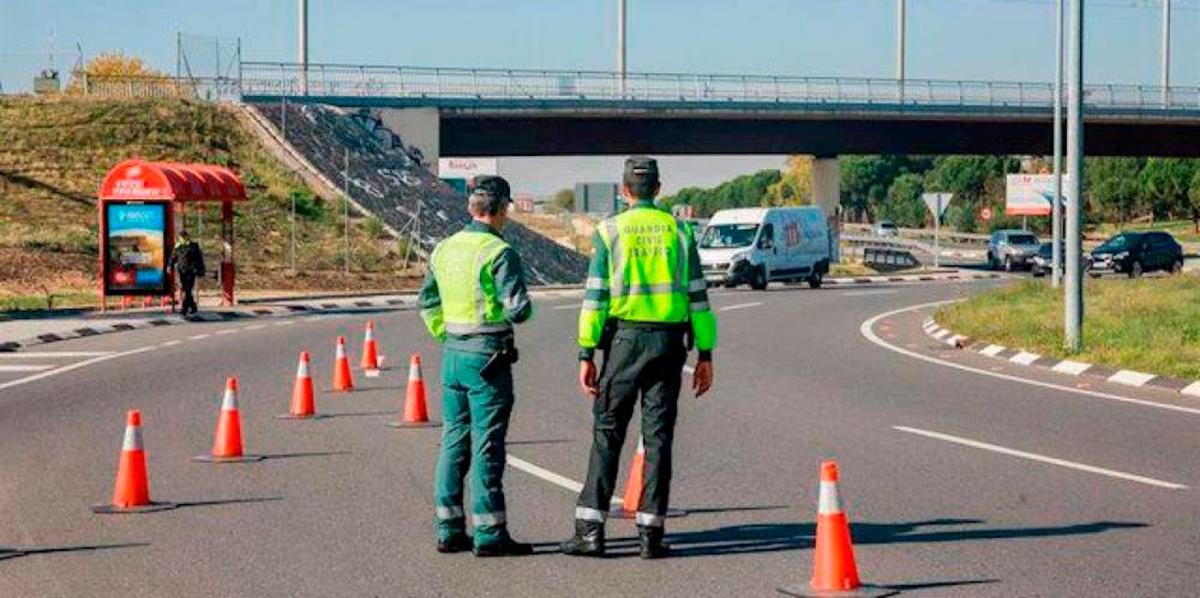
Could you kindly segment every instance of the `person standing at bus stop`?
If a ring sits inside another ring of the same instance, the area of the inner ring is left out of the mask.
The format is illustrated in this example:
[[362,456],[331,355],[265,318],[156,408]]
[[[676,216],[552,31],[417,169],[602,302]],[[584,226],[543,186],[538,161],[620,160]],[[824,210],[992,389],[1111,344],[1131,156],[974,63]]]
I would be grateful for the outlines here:
[[205,268],[202,251],[198,243],[190,239],[190,233],[186,230],[181,230],[171,256],[171,266],[177,272],[180,289],[183,295],[181,310],[183,316],[188,317],[196,314],[198,310],[197,303],[194,296],[194,290],[197,278],[205,276]]
[[[451,553],[472,550],[476,556],[516,556],[532,554],[532,545],[514,541],[508,532],[502,478],[506,462],[505,439],[514,402],[512,364],[518,360],[512,325],[526,321],[532,314],[532,304],[527,291],[518,254],[500,235],[511,199],[509,183],[499,176],[480,176],[473,181],[467,207],[473,220],[465,228],[438,244],[430,256],[430,267],[417,301],[430,334],[443,343],[443,413],[445,424],[434,480],[435,523],[438,552]],[[473,541],[467,534],[463,500],[463,481],[471,468]]]
[[[578,325],[580,352],[579,384],[585,395],[593,399],[593,440],[587,476],[575,508],[575,535],[560,546],[565,554],[581,556],[604,556],[605,548],[604,528],[618,472],[620,454],[635,405],[640,396],[645,472],[636,520],[642,558],[661,558],[669,553],[663,540],[672,471],[672,445],[683,369],[692,342],[700,352],[691,383],[697,398],[708,392],[713,380],[712,352],[716,341],[716,319],[709,305],[696,242],[689,227],[653,205],[661,186],[657,161],[644,157],[630,157],[625,164],[622,191],[629,209],[600,223],[593,238],[595,250],[589,269]],[[599,375],[593,362],[595,349],[605,350],[605,360]]]

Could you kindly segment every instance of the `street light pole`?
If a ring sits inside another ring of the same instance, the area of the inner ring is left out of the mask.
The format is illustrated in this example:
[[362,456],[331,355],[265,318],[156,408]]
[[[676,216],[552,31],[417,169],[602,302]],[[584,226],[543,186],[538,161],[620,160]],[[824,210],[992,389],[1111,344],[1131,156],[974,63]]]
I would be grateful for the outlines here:
[[1052,201],[1052,288],[1057,288],[1062,284],[1063,267],[1062,192],[1062,129],[1063,65],[1064,38],[1063,34],[1064,0],[1056,0],[1055,7],[1055,62],[1053,148],[1054,195]]
[[618,20],[617,43],[617,68],[619,79],[620,94],[625,95],[627,88],[627,65],[626,61],[627,55],[626,45],[627,23],[627,0],[617,0]]
[[297,6],[298,14],[297,47],[297,61],[299,64],[299,91],[300,95],[307,95],[308,83],[307,77],[308,59],[308,5],[307,0],[298,0]]
[[1065,349],[1073,353],[1079,351],[1082,346],[1083,298],[1081,259],[1081,227],[1083,212],[1082,184],[1083,180],[1083,101],[1082,92],[1083,70],[1083,0],[1071,0],[1069,20],[1070,33],[1069,37],[1070,49],[1068,92],[1067,162],[1070,175],[1067,197],[1066,240],[1064,338]]
[[1162,0],[1161,67],[1161,75],[1162,97],[1165,108],[1169,101],[1170,97],[1169,91],[1170,81],[1171,12],[1171,0]]
[[896,76],[902,87],[906,76],[906,62],[905,57],[906,49],[905,45],[906,39],[906,0],[897,0],[896,45]]

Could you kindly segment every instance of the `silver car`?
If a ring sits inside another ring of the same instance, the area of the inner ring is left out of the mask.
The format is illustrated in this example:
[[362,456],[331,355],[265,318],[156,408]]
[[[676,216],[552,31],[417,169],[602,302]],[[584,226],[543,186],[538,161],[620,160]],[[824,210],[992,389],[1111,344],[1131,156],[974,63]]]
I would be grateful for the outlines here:
[[999,230],[992,233],[988,243],[987,252],[988,265],[990,269],[1003,269],[1007,271],[1030,267],[1039,251],[1041,244],[1036,235],[1030,232],[1021,230]]

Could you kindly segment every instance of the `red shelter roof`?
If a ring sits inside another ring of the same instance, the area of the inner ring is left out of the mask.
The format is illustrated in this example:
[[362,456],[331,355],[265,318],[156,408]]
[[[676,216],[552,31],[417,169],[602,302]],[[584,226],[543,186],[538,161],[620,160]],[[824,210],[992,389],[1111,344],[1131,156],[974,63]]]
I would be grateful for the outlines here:
[[99,191],[99,200],[159,200],[166,199],[183,202],[206,201],[240,201],[246,199],[245,191],[239,177],[227,168],[215,165],[162,162],[149,162],[131,158],[118,164],[106,174]]

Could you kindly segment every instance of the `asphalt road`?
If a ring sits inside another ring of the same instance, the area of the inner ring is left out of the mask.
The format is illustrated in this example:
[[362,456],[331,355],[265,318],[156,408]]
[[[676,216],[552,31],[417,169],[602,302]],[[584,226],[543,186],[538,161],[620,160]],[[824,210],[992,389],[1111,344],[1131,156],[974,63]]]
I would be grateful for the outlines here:
[[[515,560],[436,555],[433,549],[431,483],[439,431],[388,429],[403,394],[408,354],[423,353],[434,418],[440,417],[438,352],[412,311],[168,327],[55,343],[44,356],[0,358],[0,366],[52,365],[40,370],[0,369],[0,545],[34,549],[30,555],[0,561],[0,596],[538,596],[766,596],[809,577],[818,469],[821,459],[837,458],[863,579],[924,596],[1193,596],[1200,578],[1200,503],[1196,500],[1199,405],[1134,389],[1037,386],[985,374],[1002,367],[940,348],[920,332],[921,310],[879,317],[864,336],[863,322],[899,308],[962,296],[985,285],[942,285],[717,292],[720,326],[716,389],[710,398],[682,398],[673,504],[691,511],[667,524],[678,557],[649,563],[636,558],[631,521],[609,522],[616,558],[578,561],[553,553],[555,543],[570,533],[574,492],[514,466],[506,473],[510,526],[517,538],[538,543],[540,554]],[[535,320],[519,331],[518,400],[508,444],[511,456],[569,480],[582,479],[590,434],[590,406],[575,390],[575,298],[541,301]],[[310,422],[282,421],[299,350],[312,350],[318,389],[328,389],[335,335],[350,336],[354,360],[365,318],[373,316],[389,369],[348,396],[318,392],[318,410],[337,416]],[[153,498],[186,504],[177,510],[137,516],[98,516],[88,507],[109,497],[127,408],[142,409]],[[246,451],[273,457],[256,464],[215,466],[190,462],[209,448],[224,376],[239,375]],[[1146,402],[1109,400],[1106,392]],[[958,365],[925,361],[895,349]]]

